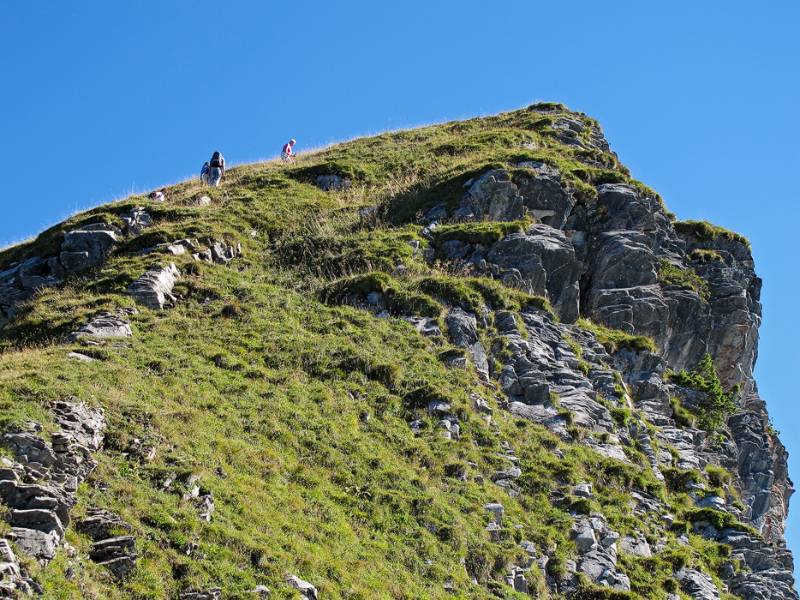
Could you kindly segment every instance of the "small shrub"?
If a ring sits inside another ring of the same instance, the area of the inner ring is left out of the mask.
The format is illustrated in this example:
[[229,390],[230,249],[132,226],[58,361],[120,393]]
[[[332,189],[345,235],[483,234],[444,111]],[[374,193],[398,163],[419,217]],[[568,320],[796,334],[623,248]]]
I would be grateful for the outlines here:
[[631,418],[631,412],[629,409],[622,407],[615,407],[610,410],[611,415],[618,427],[626,427]]
[[366,274],[340,279],[324,287],[319,294],[322,301],[331,304],[342,304],[365,298],[370,292],[377,292],[383,295],[387,307],[393,314],[407,314],[431,317],[438,317],[441,312],[441,306],[430,296],[410,290],[387,274],[382,272],[372,272]]
[[672,467],[662,469],[667,486],[671,491],[680,493],[686,491],[691,484],[700,484],[702,481],[702,476],[697,470],[685,470]]
[[705,395],[699,407],[699,426],[709,432],[715,432],[725,423],[736,407],[735,398],[738,393],[738,387],[726,393],[723,388],[716,371],[711,356],[707,352],[701,360],[697,367],[691,372],[684,370],[678,373],[670,373],[669,380],[676,384],[703,392]]

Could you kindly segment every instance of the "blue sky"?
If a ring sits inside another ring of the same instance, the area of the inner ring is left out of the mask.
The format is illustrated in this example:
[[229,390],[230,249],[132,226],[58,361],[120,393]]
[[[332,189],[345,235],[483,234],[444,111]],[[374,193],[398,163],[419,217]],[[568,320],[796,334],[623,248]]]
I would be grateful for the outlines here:
[[[39,0],[4,0],[0,30],[0,140],[3,158],[1,245],[28,237],[78,209],[194,175],[213,150],[221,149],[230,162],[246,162],[276,154],[287,137],[297,137],[299,150],[372,132],[513,109],[538,100],[559,100],[600,120],[613,147],[637,177],[657,189],[680,218],[708,219],[750,237],[763,287],[764,319],[757,372],[760,390],[791,454],[791,472],[800,480],[800,432],[794,375],[800,372],[797,247],[800,216],[795,180],[800,171],[800,124],[796,110],[800,103],[800,3],[794,1],[562,2],[523,0],[503,2],[408,0],[401,2],[306,2],[170,0],[131,2]],[[790,520],[789,543],[800,549],[800,504]]]

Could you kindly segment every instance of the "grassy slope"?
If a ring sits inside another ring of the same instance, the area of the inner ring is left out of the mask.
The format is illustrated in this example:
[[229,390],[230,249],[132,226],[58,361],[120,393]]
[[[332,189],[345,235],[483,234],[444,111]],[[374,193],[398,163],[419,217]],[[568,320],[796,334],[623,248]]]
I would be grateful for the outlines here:
[[[221,188],[208,192],[215,202],[209,207],[194,207],[190,201],[204,191],[193,181],[170,187],[167,203],[156,205],[139,196],[90,211],[0,255],[0,265],[32,252],[51,253],[62,230],[101,218],[114,221],[130,206],[145,205],[157,224],[119,247],[103,267],[38,294],[0,339],[0,414],[5,424],[32,418],[48,425],[47,401],[70,395],[104,406],[111,425],[98,470],[81,489],[76,516],[92,504],[112,509],[133,525],[141,557],[135,574],[120,586],[88,561],[81,561],[73,578],[64,576],[70,559],[63,553],[44,570],[31,565],[52,598],[171,597],[184,588],[221,586],[233,597],[265,582],[277,598],[295,597],[282,582],[284,572],[295,573],[317,585],[323,598],[520,598],[500,583],[508,565],[520,557],[519,540],[530,539],[552,554],[554,571],[573,553],[566,506],[555,507],[550,492],[591,480],[599,491],[596,503],[620,533],[641,528],[627,508],[626,487],[647,488],[680,505],[687,499],[670,494],[643,469],[617,464],[576,445],[564,444],[544,429],[495,410],[496,428],[489,427],[469,403],[471,390],[495,400],[471,372],[447,369],[437,356],[448,344],[424,339],[406,323],[320,302],[318,294],[333,278],[406,264],[412,277],[448,277],[413,256],[407,240],[422,238],[410,220],[418,211],[442,201],[457,203],[466,180],[490,166],[541,158],[559,166],[584,201],[591,201],[593,182],[629,178],[612,155],[595,156],[611,168],[595,169],[576,161],[575,150],[558,144],[548,133],[552,115],[526,111],[356,140],[298,160],[297,165],[263,164],[232,168]],[[245,256],[228,266],[191,265],[190,259],[174,258],[186,275],[178,286],[179,307],[160,313],[143,310],[133,318],[134,337],[122,347],[105,346],[92,351],[101,361],[86,364],[67,361],[63,336],[100,309],[132,304],[121,292],[156,259],[133,251],[179,237],[212,237],[243,243]],[[686,562],[714,567],[721,558],[717,547],[694,537],[689,548],[670,542],[670,550],[655,559],[626,559],[625,566],[640,596],[662,597],[673,566]],[[461,441],[442,440],[431,416],[425,433],[415,439],[406,423],[423,412],[413,405],[420,388],[448,399],[462,420]],[[160,489],[166,473],[201,475],[201,485],[213,492],[217,507],[211,524],[203,523],[179,492]],[[523,466],[522,494],[514,500],[491,483],[476,483],[472,477],[507,466],[497,458],[502,440],[511,441]],[[503,543],[488,543],[483,503],[500,500],[507,509]],[[334,171],[354,178],[347,192],[323,193],[310,184],[316,174]],[[123,455],[133,437],[157,446],[156,458],[146,465]],[[382,224],[361,222],[356,209],[381,204]],[[89,540],[70,531],[68,540],[85,553]],[[461,561],[480,577],[479,585],[472,585]],[[459,468],[468,471],[468,483],[451,476]],[[190,557],[184,552],[189,541],[200,545]],[[443,591],[449,579],[455,584],[456,596]]]

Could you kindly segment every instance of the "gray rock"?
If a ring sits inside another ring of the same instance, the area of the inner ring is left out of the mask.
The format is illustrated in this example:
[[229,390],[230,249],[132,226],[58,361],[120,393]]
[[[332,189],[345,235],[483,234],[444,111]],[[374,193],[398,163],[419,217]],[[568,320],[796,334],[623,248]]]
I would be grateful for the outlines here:
[[21,550],[32,557],[46,561],[52,560],[55,556],[60,540],[60,536],[56,531],[44,532],[32,529],[12,527],[11,532],[8,536]]
[[501,169],[493,169],[484,174],[473,183],[465,195],[455,216],[462,218],[472,218],[476,220],[512,221],[521,219],[525,215],[524,200],[520,193],[518,188],[513,182],[508,172]]
[[620,541],[620,549],[624,552],[633,555],[648,558],[652,556],[652,552],[649,544],[645,538],[640,536],[635,537],[629,536],[623,536]]
[[91,508],[87,510],[87,517],[77,522],[75,527],[78,532],[86,534],[91,540],[96,541],[115,537],[114,532],[120,530],[130,531],[131,527],[126,523],[117,515],[104,509],[98,508]]
[[96,315],[86,324],[79,329],[68,336],[67,341],[73,342],[85,339],[102,339],[132,337],[132,330],[130,324],[127,320],[125,312],[103,312]]
[[8,520],[12,527],[19,528],[33,529],[45,533],[55,533],[59,540],[64,534],[64,527],[57,515],[54,511],[46,509],[12,509],[9,514]]
[[579,281],[584,268],[576,256],[573,246],[561,231],[545,225],[534,225],[525,233],[514,233],[494,244],[487,255],[487,261],[503,270],[515,269],[521,277],[521,284],[529,293],[548,297],[562,320],[566,322],[573,322],[579,317],[580,295]]
[[451,342],[455,345],[464,348],[469,348],[478,341],[477,321],[475,316],[462,310],[461,308],[456,307],[449,312],[445,319],[445,323]]
[[440,336],[442,333],[440,328],[436,319],[423,317],[407,316],[402,318],[408,322],[424,336]]
[[61,247],[60,261],[63,266],[67,271],[78,272],[101,264],[118,240],[119,231],[114,228],[105,224],[99,223],[85,226],[80,229],[70,231],[65,234]]
[[489,503],[484,506],[484,510],[492,514],[494,522],[498,523],[502,523],[503,516],[505,512],[504,506],[500,503]]
[[143,232],[146,228],[152,226],[152,219],[144,207],[134,207],[128,214],[122,217],[125,233],[128,235],[138,235]]
[[193,260],[211,263],[222,264],[226,264],[242,255],[241,244],[232,245],[222,241],[213,241],[208,249],[192,254]]
[[302,600],[318,600],[318,593],[316,588],[310,583],[301,579],[295,575],[287,574],[285,580],[289,586],[295,589],[300,593]]
[[182,592],[179,596],[179,600],[219,600],[222,596],[222,591],[219,587],[206,590],[198,591],[190,591]]
[[127,293],[133,296],[136,302],[153,309],[162,309],[174,303],[176,299],[172,295],[172,290],[177,280],[180,276],[180,272],[173,262],[169,264],[166,268],[155,267],[148,271],[129,286]]
[[680,583],[683,590],[694,599],[701,600],[719,600],[720,595],[718,590],[709,576],[696,570],[683,568],[675,575]]
[[324,191],[340,191],[348,189],[351,187],[351,182],[348,178],[343,178],[337,175],[321,175],[316,178],[315,185]]
[[529,588],[528,583],[525,577],[525,573],[522,568],[514,566],[506,577],[506,583],[514,589],[514,591],[525,594],[529,594]]
[[594,530],[589,526],[583,525],[574,530],[573,534],[573,538],[576,544],[579,553],[584,554],[595,549],[598,545]]

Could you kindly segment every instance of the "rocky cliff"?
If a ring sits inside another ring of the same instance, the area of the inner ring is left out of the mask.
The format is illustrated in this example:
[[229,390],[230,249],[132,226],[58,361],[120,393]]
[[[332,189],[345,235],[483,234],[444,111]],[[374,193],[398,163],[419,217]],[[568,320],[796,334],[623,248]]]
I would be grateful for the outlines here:
[[167,189],[162,201],[136,197],[90,211],[0,254],[0,401],[4,407],[0,496],[6,508],[0,543],[0,594],[85,598],[179,597],[424,598],[795,598],[792,558],[782,538],[792,489],[786,455],[753,378],[761,316],[759,280],[746,238],[706,222],[678,222],[654,191],[630,177],[593,119],[555,104],[539,104],[516,112],[351,141],[286,164],[271,163],[232,168],[221,188],[208,190],[191,181]]

